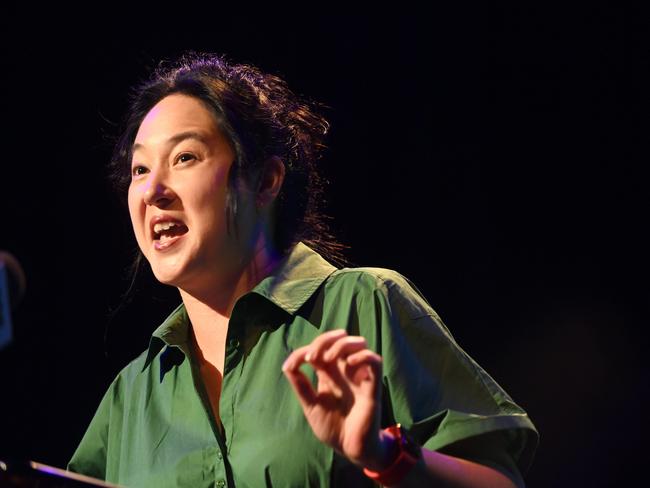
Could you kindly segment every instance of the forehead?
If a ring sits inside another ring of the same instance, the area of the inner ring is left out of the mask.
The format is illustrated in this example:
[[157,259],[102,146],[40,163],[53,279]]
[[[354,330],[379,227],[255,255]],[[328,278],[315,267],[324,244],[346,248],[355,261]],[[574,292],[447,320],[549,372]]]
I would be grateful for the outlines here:
[[207,135],[220,132],[216,118],[210,109],[199,99],[183,94],[173,94],[162,99],[147,113],[140,125],[133,144],[144,145],[154,144],[167,140],[180,132],[189,131],[203,132]]

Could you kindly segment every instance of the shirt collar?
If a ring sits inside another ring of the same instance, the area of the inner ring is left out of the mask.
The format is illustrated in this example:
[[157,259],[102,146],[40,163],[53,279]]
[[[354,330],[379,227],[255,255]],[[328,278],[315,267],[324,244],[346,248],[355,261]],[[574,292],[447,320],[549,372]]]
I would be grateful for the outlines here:
[[[251,291],[267,299],[290,314],[294,315],[327,278],[337,269],[304,243],[298,242],[273,272],[254,287]],[[143,370],[149,365],[153,358],[165,345],[174,346],[182,350],[187,357],[189,353],[188,339],[189,329],[189,319],[184,305],[180,304],[152,334]]]
[[273,273],[262,280],[252,291],[266,298],[290,314],[295,314],[300,308],[313,294],[316,290],[336,268],[324,259],[316,252],[300,241],[279,265]]

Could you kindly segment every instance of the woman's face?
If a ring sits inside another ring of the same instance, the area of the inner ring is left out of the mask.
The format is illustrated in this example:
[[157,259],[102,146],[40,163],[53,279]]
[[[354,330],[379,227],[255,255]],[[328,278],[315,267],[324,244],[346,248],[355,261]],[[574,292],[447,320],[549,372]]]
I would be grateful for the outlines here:
[[140,126],[134,141],[131,173],[132,177],[128,194],[129,211],[136,238],[140,248],[149,262],[156,277],[160,282],[186,289],[209,284],[216,276],[224,277],[240,259],[242,250],[226,230],[226,205],[228,190],[228,177],[235,155],[230,143],[220,129],[212,112],[199,99],[181,94],[173,94],[163,99],[148,112]]

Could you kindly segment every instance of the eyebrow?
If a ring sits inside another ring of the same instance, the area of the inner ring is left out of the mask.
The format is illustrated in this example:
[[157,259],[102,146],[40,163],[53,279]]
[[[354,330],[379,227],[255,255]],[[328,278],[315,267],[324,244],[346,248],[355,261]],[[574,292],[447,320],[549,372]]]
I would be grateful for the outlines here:
[[[192,131],[186,131],[177,134],[171,137],[166,141],[168,145],[173,146],[184,140],[190,139],[194,139],[205,144],[207,144],[206,136],[200,132]],[[145,147],[139,143],[134,143],[131,149],[132,154],[138,149],[142,149]]]

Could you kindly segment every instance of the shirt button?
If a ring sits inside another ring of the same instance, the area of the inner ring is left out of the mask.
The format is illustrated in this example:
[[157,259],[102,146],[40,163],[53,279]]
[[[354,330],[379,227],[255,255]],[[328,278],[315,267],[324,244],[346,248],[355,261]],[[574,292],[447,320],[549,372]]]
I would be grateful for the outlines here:
[[215,483],[215,485],[217,488],[221,488],[225,487],[226,483],[225,480],[221,479]]
[[219,451],[218,450],[217,455],[218,459],[221,460],[223,459],[223,456],[221,452]]

